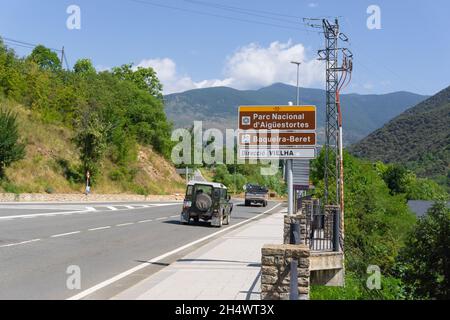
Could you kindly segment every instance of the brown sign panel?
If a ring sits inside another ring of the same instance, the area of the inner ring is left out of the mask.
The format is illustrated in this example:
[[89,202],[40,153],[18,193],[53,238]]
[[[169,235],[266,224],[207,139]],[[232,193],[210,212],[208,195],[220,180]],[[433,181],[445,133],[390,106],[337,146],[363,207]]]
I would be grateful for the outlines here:
[[281,131],[277,133],[273,132],[261,131],[240,131],[238,144],[242,146],[265,146],[263,145],[272,146],[316,146],[316,133],[298,132],[287,132]]
[[239,130],[289,130],[293,131],[298,130],[316,130],[316,108],[313,106],[243,106],[239,108]]

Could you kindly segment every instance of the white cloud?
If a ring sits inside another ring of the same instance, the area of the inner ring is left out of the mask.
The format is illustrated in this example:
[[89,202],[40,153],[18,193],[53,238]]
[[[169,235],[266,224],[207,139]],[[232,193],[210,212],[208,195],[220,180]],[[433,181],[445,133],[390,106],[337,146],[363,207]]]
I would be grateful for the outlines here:
[[163,85],[165,94],[168,94],[176,92],[180,92],[192,89],[209,87],[220,86],[225,86],[229,85],[229,82],[220,80],[219,79],[207,80],[196,82],[190,77],[186,75],[181,75],[177,73],[176,67],[176,63],[169,58],[164,58],[160,59],[158,58],[156,59],[151,59],[143,60],[135,67],[152,67],[156,72],[158,77]]
[[317,3],[310,3],[309,2],[308,7],[313,8],[315,8],[319,6],[319,4]]
[[250,44],[239,49],[228,59],[224,71],[225,75],[231,80],[232,86],[241,89],[252,89],[270,85],[276,82],[281,82],[296,85],[297,69],[290,61],[299,61],[303,64],[300,67],[300,84],[303,86],[309,86],[320,82],[324,77],[324,71],[322,67],[322,63],[314,59],[308,61],[305,52],[305,47],[301,44],[294,45],[290,40],[287,43],[273,42],[267,47],[262,47],[255,43]]
[[238,89],[254,89],[280,82],[296,85],[296,67],[290,63],[293,60],[302,62],[300,69],[300,84],[303,86],[310,86],[316,84],[323,83],[324,77],[324,72],[322,63],[314,59],[308,60],[305,53],[305,47],[301,44],[294,44],[290,41],[283,43],[277,41],[272,43],[267,47],[263,47],[255,43],[244,46],[235,51],[232,55],[227,58],[223,70],[223,79],[210,79],[199,81],[194,81],[190,76],[178,74],[175,62],[169,58],[143,60],[136,66],[147,67],[153,67],[164,86],[164,92],[165,94],[199,88],[222,86],[229,86]]

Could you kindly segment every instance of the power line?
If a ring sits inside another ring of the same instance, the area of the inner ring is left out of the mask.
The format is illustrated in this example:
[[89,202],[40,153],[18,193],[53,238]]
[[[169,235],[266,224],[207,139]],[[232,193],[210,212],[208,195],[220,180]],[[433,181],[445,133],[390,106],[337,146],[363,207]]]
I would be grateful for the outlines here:
[[[34,48],[38,46],[39,45],[35,44],[18,40],[13,39],[5,37],[0,38],[2,39],[6,42],[9,42],[10,44],[24,47],[29,47]],[[47,47],[53,51],[61,52],[63,50]]]
[[184,1],[192,3],[200,4],[205,5],[229,9],[232,9],[241,11],[245,11],[251,13],[251,12],[260,13],[268,15],[283,17],[288,18],[292,18],[296,19],[301,20],[301,17],[296,16],[288,14],[282,13],[273,12],[255,9],[249,9],[240,7],[225,5],[220,4],[216,3],[208,3],[203,1],[195,0],[184,0]]
[[[193,0],[183,0],[183,1],[194,4],[202,6],[214,8],[227,11],[253,16],[288,23],[299,25],[300,24],[307,25],[299,21],[303,18],[297,16],[279,13],[272,12],[261,10],[250,9],[239,7],[231,6],[215,3],[208,3],[203,1]],[[295,19],[295,21],[285,19]]]
[[308,30],[285,25],[277,24],[266,22],[235,17],[208,12],[195,10],[191,9],[173,6],[149,1],[139,0],[127,0],[136,3],[143,4],[162,8],[192,13],[207,16],[209,16],[241,22],[257,24],[286,29],[300,31],[304,32],[308,32]]
[[[22,41],[21,40],[17,40],[10,38],[4,37],[6,38],[0,37],[1,40],[6,44],[10,46],[15,46],[29,49],[33,49],[37,47],[39,45],[31,43]],[[61,49],[50,48],[46,47],[49,49],[53,51],[61,53],[61,65],[62,67],[65,62],[65,64],[68,70],[70,70],[70,67],[64,47]]]

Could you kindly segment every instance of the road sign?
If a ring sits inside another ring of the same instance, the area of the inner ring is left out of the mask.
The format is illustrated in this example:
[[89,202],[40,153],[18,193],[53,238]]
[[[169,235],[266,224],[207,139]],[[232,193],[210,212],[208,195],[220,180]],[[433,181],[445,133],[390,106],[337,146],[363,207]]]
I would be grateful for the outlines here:
[[239,109],[238,124],[239,132],[238,136],[239,158],[244,159],[314,159],[316,154],[315,148],[316,142],[316,106],[241,106]]
[[288,132],[282,131],[278,132],[263,130],[255,131],[257,130],[239,131],[239,145],[242,146],[289,146],[293,147],[308,146],[316,146],[316,133],[312,132],[301,132],[303,131]]
[[293,131],[304,130],[316,130],[316,106],[242,106],[239,108],[238,127],[241,130],[289,130]]
[[314,159],[316,156],[316,151],[314,147],[308,148],[266,148],[261,147],[257,148],[248,148],[250,149],[242,148],[239,149],[239,157],[242,159],[305,159]]

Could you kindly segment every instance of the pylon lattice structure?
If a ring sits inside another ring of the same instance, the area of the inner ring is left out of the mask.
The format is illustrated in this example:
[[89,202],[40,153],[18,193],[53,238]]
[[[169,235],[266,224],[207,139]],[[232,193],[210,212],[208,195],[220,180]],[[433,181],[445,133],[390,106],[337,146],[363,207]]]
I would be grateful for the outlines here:
[[[341,247],[343,248],[344,213],[343,152],[343,145],[342,114],[340,104],[340,91],[350,83],[353,66],[352,60],[353,56],[350,50],[339,46],[339,42],[348,42],[347,36],[340,32],[340,27],[337,18],[332,24],[326,19],[322,19],[322,24],[309,24],[311,27],[322,28],[325,39],[325,49],[318,50],[319,60],[325,61],[326,67],[326,104],[324,158],[324,203],[339,205],[341,208]],[[304,19],[311,21],[316,19]],[[334,189],[335,192],[330,192]]]

